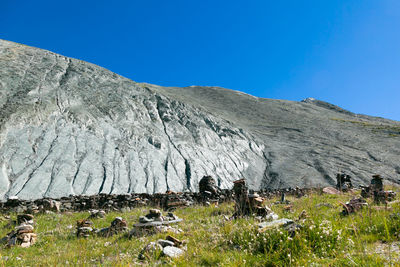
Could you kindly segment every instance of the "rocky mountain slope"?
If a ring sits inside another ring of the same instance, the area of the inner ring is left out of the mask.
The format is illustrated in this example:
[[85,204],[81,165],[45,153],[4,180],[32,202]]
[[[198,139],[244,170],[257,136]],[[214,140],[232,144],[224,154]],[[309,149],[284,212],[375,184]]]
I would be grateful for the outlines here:
[[11,42],[0,40],[0,199],[16,196],[25,199],[85,194],[112,193],[119,194],[135,192],[194,191],[198,189],[198,181],[204,175],[213,175],[222,188],[230,188],[233,181],[239,178],[246,178],[253,189],[304,186],[320,186],[334,184],[336,172],[344,171],[352,175],[356,184],[368,181],[372,173],[381,173],[390,181],[397,183],[400,175],[400,122],[355,114],[328,103],[312,99],[299,102],[258,98],[239,92],[216,87],[166,87],[134,82],[93,64],[69,58],[47,51]]

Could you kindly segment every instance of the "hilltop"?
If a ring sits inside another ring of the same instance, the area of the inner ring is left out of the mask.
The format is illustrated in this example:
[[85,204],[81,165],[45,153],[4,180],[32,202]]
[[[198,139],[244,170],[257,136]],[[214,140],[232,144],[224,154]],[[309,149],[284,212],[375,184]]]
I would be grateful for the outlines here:
[[355,185],[368,182],[372,173],[381,173],[390,183],[399,183],[400,165],[397,158],[400,153],[400,122],[352,113],[332,104],[310,98],[300,102],[259,98],[240,92],[218,87],[193,86],[181,88],[160,86],[135,82],[95,65],[36,48],[1,40],[0,45],[0,200],[15,196],[22,199],[57,198],[70,195],[81,195],[139,193],[197,191],[198,182],[205,174],[215,177],[220,188],[229,188],[234,180],[245,178],[252,189],[325,186],[335,184],[336,173],[345,172],[351,175]]

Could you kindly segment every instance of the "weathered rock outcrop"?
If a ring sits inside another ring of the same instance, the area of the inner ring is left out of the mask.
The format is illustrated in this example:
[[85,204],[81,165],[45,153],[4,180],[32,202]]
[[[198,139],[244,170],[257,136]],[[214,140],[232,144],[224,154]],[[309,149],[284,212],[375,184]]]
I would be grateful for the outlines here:
[[234,180],[245,177],[250,188],[328,185],[334,185],[337,171],[346,171],[352,175],[355,184],[368,180],[371,173],[379,173],[397,183],[400,172],[400,122],[354,114],[322,101],[309,99],[303,102],[297,102],[257,98],[242,93],[215,87],[200,87],[172,88],[134,82],[95,65],[55,54],[48,51],[0,40],[0,200],[16,195],[23,199],[105,193],[119,194],[136,192],[197,191],[198,181],[205,175],[216,177],[219,188],[230,188]]

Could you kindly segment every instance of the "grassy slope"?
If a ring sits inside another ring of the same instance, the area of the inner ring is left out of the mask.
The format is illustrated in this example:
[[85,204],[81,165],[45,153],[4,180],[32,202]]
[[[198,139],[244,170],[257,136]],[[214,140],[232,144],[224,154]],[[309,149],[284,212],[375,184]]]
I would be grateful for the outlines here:
[[[315,194],[298,199],[291,199],[293,204],[293,212],[284,212],[284,205],[272,205],[274,198],[268,201],[273,210],[283,217],[295,219],[305,209],[310,217],[301,223],[304,227],[292,238],[283,230],[270,230],[260,234],[257,230],[256,221],[252,218],[227,221],[223,215],[231,216],[233,209],[233,204],[225,204],[218,207],[207,207],[197,206],[177,210],[176,214],[185,220],[178,225],[184,232],[174,236],[188,242],[188,250],[183,257],[173,260],[164,257],[160,258],[155,257],[144,263],[151,265],[159,263],[175,266],[269,266],[296,265],[305,266],[381,266],[386,263],[398,264],[400,258],[396,251],[389,251],[387,244],[398,244],[400,237],[400,219],[390,219],[390,214],[400,211],[400,203],[392,204],[392,210],[376,210],[370,207],[356,214],[344,218],[339,215],[341,208],[337,201],[344,202],[351,198],[350,194],[336,196]],[[77,239],[74,234],[76,220],[88,217],[87,212],[68,214],[42,214],[36,216],[38,242],[32,247],[26,249],[15,247],[10,249],[0,248],[0,266],[12,266],[75,265],[84,266],[91,265],[114,266],[139,265],[137,257],[141,249],[149,242],[166,237],[166,233],[138,238],[129,239],[121,235],[108,238],[96,237],[85,239]],[[106,218],[93,220],[97,228],[108,226],[116,216],[121,216],[129,221],[130,226],[137,221],[139,216],[146,213],[148,208],[138,208],[126,213],[109,213]],[[4,219],[0,228],[0,236],[4,236],[12,228],[3,226],[7,224]],[[332,208],[326,206],[316,207],[320,203],[330,203]],[[375,253],[379,249],[383,253]]]

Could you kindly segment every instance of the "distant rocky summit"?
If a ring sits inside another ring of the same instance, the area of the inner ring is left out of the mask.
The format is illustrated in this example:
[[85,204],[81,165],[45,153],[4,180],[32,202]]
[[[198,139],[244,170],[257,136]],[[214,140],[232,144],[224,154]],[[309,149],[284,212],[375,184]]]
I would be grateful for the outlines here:
[[344,172],[350,174],[355,185],[369,181],[371,174],[378,173],[390,182],[399,183],[400,169],[400,123],[386,119],[354,114],[334,105],[310,98],[299,102],[258,98],[239,92],[217,87],[192,86],[183,88],[159,86],[134,82],[93,64],[69,58],[47,51],[7,41],[0,40],[0,200],[15,196],[22,199],[55,198],[71,195],[92,195],[100,193],[114,194],[175,191],[197,191],[199,180],[206,175],[214,177],[221,188],[230,188],[234,180],[245,178],[250,188],[254,189],[335,185],[337,172]]

